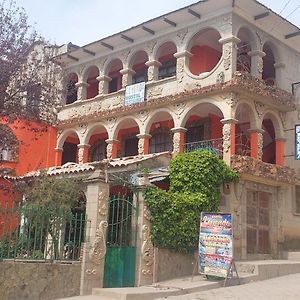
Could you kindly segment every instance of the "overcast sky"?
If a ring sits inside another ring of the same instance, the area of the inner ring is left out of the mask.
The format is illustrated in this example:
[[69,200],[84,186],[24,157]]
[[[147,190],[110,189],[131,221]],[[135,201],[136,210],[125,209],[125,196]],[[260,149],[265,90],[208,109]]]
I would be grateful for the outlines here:
[[[70,42],[81,46],[126,29],[153,18],[199,1],[195,0],[113,0],[109,1],[101,0],[16,0],[18,6],[23,6],[29,17],[30,23],[34,25],[38,32],[47,39],[60,45]],[[299,27],[300,27],[300,0],[260,0],[260,2],[280,14]]]

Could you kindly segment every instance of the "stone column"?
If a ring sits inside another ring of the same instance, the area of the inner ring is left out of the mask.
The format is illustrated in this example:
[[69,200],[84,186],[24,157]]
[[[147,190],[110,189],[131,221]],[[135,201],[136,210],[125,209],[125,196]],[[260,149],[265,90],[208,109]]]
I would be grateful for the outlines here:
[[127,68],[128,69],[124,69],[120,70],[120,72],[122,75],[122,88],[124,88],[128,85],[131,85],[132,83],[132,76],[136,73],[133,69]]
[[263,136],[264,130],[262,129],[251,129],[249,130],[250,134],[250,157],[257,159],[262,160],[263,150]]
[[78,163],[80,164],[87,163],[88,161],[88,156],[89,152],[88,151],[90,147],[90,145],[86,144],[79,144],[77,145],[78,149]]
[[183,50],[183,51],[175,53],[174,56],[177,60],[176,61],[176,74],[177,80],[180,84],[183,80],[184,76],[184,69],[186,62],[193,54],[190,52],[186,50]]
[[157,81],[158,79],[159,66],[161,66],[161,63],[159,61],[155,60],[150,60],[152,61],[148,61],[144,64],[148,67],[148,82],[150,82]]
[[145,134],[138,134],[136,135],[139,140],[138,143],[138,155],[142,155],[149,154],[149,141],[151,137],[151,135],[149,134],[143,133]]
[[174,154],[183,153],[185,149],[185,145],[184,147],[185,141],[185,133],[187,130],[187,129],[182,127],[178,127],[176,128],[172,128],[171,131],[173,134],[173,152]]
[[77,89],[77,100],[81,101],[87,99],[87,89],[89,85],[88,83],[84,82],[77,82],[75,85]]
[[275,84],[279,87],[281,87],[280,84],[285,81],[284,75],[284,71],[285,65],[283,62],[278,62],[274,64],[275,72]]
[[147,207],[144,202],[143,189],[148,185],[150,185],[149,181],[146,176],[140,181],[137,193],[137,198],[139,211],[139,215],[137,227],[137,246],[136,269],[136,286],[140,286],[149,285],[153,283],[154,273],[154,247],[151,240],[150,231],[151,226],[150,221],[150,213]]
[[226,71],[230,73],[230,76],[236,72],[237,68],[237,45],[241,40],[237,37],[232,35],[232,36],[227,37],[219,39],[219,44],[220,42],[223,46],[223,66],[225,70]]
[[55,166],[61,166],[62,160],[62,158],[63,148],[57,148],[59,147],[55,148]]
[[248,54],[251,58],[251,75],[258,78],[262,79],[263,65],[263,57],[266,55],[265,52],[258,50],[252,50],[254,51],[249,51]]
[[[86,295],[91,294],[93,288],[100,288],[103,284],[104,266],[106,250],[106,236],[108,213],[109,184],[104,182],[104,177],[102,181],[98,179],[89,179],[87,183],[86,199],[87,197],[86,211],[87,215],[86,242],[84,243],[83,256],[81,268],[80,295]],[[100,177],[98,173],[96,177]]]
[[282,166],[284,166],[284,154],[285,138],[277,138],[275,144],[276,142],[276,164]]
[[224,160],[226,164],[230,165],[231,163],[231,155],[235,155],[235,125],[238,121],[235,119],[230,118],[228,119],[222,119],[221,122],[223,125],[223,130],[222,128],[223,136],[223,160]]
[[108,94],[109,88],[109,83],[112,79],[108,76],[104,75],[100,76],[99,76],[95,79],[97,79],[99,83],[98,86],[98,94],[103,96],[104,95]]
[[107,159],[112,159],[117,158],[118,144],[121,143],[117,140],[112,139],[108,139],[104,141],[107,143]]

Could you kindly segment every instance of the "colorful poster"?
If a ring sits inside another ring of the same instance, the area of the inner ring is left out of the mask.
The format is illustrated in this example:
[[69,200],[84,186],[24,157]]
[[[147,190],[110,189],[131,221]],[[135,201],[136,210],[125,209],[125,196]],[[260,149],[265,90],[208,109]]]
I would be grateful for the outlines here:
[[221,277],[226,277],[229,268],[233,257],[233,248],[232,241],[233,243],[232,228],[232,218],[231,214],[225,213],[208,213],[202,212],[200,219],[199,251],[199,272],[207,275],[211,275]]

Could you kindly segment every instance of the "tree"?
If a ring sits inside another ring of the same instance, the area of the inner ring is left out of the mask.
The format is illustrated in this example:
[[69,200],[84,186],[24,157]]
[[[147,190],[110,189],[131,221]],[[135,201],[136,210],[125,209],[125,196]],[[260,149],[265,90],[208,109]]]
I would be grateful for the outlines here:
[[[29,120],[40,120],[52,123],[55,118],[55,112],[54,110],[58,96],[61,91],[58,85],[61,69],[59,65],[53,63],[53,58],[58,51],[58,47],[49,45],[45,40],[38,35],[34,28],[28,24],[28,17],[23,8],[17,7],[14,0],[5,0],[0,3],[0,119],[11,120],[18,118]],[[2,138],[0,132],[0,140]]]

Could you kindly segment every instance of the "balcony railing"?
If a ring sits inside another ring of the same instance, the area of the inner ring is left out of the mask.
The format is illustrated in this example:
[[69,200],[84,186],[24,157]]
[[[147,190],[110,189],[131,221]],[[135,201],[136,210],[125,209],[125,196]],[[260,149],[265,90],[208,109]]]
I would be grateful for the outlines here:
[[[189,143],[185,143],[185,152],[188,152],[200,150],[207,150],[212,152],[222,157],[223,153],[223,138],[219,138],[219,139],[206,140]],[[235,141],[235,153],[238,155],[246,156],[250,156],[250,143],[249,138],[245,135],[240,134],[236,136]]]

